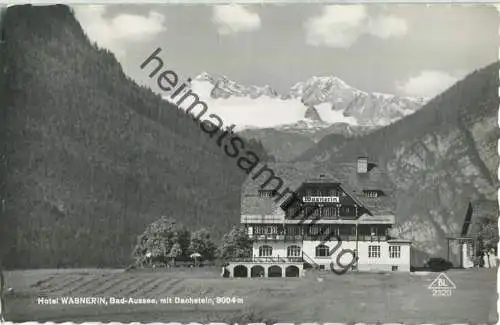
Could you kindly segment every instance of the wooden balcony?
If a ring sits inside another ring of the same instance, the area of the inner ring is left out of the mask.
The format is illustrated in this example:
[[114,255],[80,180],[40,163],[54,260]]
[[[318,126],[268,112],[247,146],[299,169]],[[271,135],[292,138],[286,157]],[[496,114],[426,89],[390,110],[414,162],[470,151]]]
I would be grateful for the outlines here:
[[278,215],[274,216],[264,215],[242,215],[240,220],[242,224],[281,224],[285,221],[284,216]]
[[[322,241],[326,239],[327,234],[319,235],[294,235],[272,234],[266,235],[250,235],[249,238],[253,240],[260,241],[276,241],[293,242],[306,240],[307,241]],[[381,242],[389,240],[390,238],[386,236],[379,236],[363,235],[358,236],[358,241]],[[356,235],[339,235],[340,239],[344,241],[356,241]],[[337,237],[333,235],[327,240],[331,241],[335,241]]]

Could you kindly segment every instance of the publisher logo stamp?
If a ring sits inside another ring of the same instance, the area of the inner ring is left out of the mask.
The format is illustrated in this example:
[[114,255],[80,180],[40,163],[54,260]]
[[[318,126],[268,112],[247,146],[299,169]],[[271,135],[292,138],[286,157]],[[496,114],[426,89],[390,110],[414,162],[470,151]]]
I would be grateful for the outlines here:
[[446,297],[451,296],[454,289],[456,289],[456,286],[450,278],[444,273],[440,273],[432,282],[429,286],[428,288],[433,291],[432,292],[433,296],[438,297]]

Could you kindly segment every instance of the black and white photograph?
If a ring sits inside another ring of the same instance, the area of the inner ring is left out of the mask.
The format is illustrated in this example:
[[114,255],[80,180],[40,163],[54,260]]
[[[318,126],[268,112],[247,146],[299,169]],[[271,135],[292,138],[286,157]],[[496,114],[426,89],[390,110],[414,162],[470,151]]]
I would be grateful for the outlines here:
[[273,3],[183,3],[4,5],[0,21],[0,323],[153,323],[241,325],[254,324],[497,324],[498,229],[499,53],[500,9],[491,4],[350,4],[291,2]]

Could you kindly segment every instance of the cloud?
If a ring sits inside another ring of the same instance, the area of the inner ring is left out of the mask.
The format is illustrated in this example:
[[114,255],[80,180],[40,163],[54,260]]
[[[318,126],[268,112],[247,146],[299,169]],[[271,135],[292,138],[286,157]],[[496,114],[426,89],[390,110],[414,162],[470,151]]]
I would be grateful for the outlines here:
[[451,74],[445,72],[434,70],[425,70],[420,72],[418,76],[411,77],[406,81],[397,85],[398,90],[407,96],[424,97],[431,98],[439,94],[447,89],[459,80],[464,77],[464,73],[458,72]]
[[222,35],[232,34],[242,32],[247,32],[256,30],[260,28],[261,22],[260,18],[258,14],[250,11],[241,5],[232,4],[230,5],[214,6],[213,10],[212,21],[217,27],[218,33]]
[[372,35],[383,39],[387,39],[393,37],[400,37],[405,35],[408,31],[408,27],[405,20],[398,17],[388,15],[374,18],[369,24],[368,33]]
[[126,48],[133,43],[138,43],[151,40],[166,29],[164,24],[165,20],[164,16],[154,11],[150,11],[147,16],[131,14],[120,14],[111,18],[105,17],[106,10],[106,6],[102,5],[73,5],[76,17],[91,40],[96,42],[100,46],[109,49],[119,56],[124,56],[126,53]]
[[406,21],[398,17],[390,15],[381,15],[373,18],[368,15],[366,8],[362,5],[331,5],[323,7],[323,11],[319,16],[312,17],[305,22],[306,38],[308,44],[316,46],[325,46],[341,48],[347,48],[353,45],[361,35],[368,34],[378,38],[387,39],[393,37],[400,37],[406,34],[408,30]]
[[366,11],[363,6],[346,6],[334,5],[324,7],[323,13],[316,17],[309,19],[305,24],[308,43],[312,45],[324,45],[332,47],[347,47],[351,46],[362,32],[363,22],[367,17]]

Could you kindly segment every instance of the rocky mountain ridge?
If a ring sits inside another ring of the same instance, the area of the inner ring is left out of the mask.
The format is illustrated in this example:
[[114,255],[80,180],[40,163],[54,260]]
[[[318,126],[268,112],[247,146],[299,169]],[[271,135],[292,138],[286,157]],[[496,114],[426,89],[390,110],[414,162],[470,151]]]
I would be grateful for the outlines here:
[[313,149],[325,136],[329,136],[331,141],[330,149],[340,148],[349,141],[355,138],[369,133],[377,129],[376,127],[366,127],[353,125],[346,123],[339,123],[331,124],[321,121],[305,119],[295,123],[284,125],[274,128],[246,129],[240,132],[244,137],[257,139],[262,143],[267,152],[274,156],[277,161],[291,161],[299,157],[306,152]]

